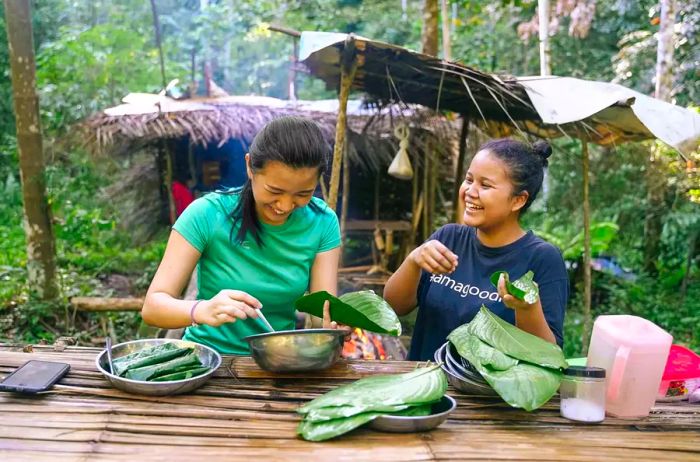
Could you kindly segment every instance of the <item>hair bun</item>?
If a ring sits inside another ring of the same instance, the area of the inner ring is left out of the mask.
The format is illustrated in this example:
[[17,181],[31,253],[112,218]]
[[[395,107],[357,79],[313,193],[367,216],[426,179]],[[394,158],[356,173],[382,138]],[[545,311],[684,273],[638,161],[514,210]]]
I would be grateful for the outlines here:
[[545,167],[549,164],[547,159],[552,155],[552,149],[550,144],[545,141],[541,140],[534,143],[533,148],[533,152],[539,157],[540,157]]

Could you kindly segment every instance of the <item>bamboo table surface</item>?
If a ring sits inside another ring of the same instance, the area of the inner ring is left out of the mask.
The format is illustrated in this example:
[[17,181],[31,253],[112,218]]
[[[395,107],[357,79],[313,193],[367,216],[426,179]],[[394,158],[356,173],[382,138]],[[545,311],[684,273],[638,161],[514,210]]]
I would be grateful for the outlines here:
[[330,369],[314,373],[281,375],[263,372],[247,357],[224,357],[223,365],[204,386],[190,394],[167,397],[152,397],[127,394],[111,387],[95,367],[94,361],[99,349],[72,346],[56,352],[52,346],[34,346],[26,353],[21,346],[0,345],[0,378],[31,358],[65,362],[71,365],[70,373],[48,392],[34,396],[0,392],[0,461],[91,461],[102,460],[163,461],[190,460],[201,462],[246,459],[252,462],[301,460],[346,461],[528,460],[613,461],[624,459],[639,461],[700,461],[700,406],[683,403],[657,403],[648,418],[633,420],[609,418],[599,425],[578,424],[559,417],[557,398],[533,413],[511,408],[496,400],[465,395],[451,389],[447,392],[457,399],[458,407],[444,424],[430,433],[394,434],[361,429],[326,442],[314,443],[301,440],[294,434],[299,418],[294,411],[302,403],[347,382],[372,374],[407,372],[418,363],[403,361],[341,361]]

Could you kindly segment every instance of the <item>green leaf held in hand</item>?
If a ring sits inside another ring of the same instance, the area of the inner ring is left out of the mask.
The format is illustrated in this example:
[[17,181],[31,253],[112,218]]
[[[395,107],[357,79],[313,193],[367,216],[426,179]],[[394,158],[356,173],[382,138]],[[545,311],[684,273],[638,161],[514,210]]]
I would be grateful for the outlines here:
[[500,275],[503,274],[505,279],[506,286],[508,293],[518,299],[526,302],[532,304],[536,302],[539,296],[539,292],[536,284],[533,279],[534,275],[533,271],[529,271],[520,278],[512,282],[510,280],[509,274],[505,271],[497,271],[490,276],[490,280],[494,287],[498,288],[498,283]]
[[401,324],[393,309],[385,300],[371,291],[362,291],[347,293],[339,297],[334,296],[325,291],[319,291],[301,297],[295,301],[295,308],[300,311],[308,313],[318,317],[323,317],[323,304],[328,299],[330,303],[330,315],[332,320],[342,324],[367,330],[373,332],[397,336],[401,334]]

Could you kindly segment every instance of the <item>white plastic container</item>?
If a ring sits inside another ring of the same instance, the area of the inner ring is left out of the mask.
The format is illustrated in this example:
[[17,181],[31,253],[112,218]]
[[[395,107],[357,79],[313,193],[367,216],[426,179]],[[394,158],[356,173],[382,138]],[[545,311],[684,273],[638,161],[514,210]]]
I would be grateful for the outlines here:
[[606,395],[605,370],[601,368],[580,366],[571,366],[565,369],[560,388],[560,415],[568,419],[581,422],[594,423],[603,421],[605,417],[605,399]]
[[598,317],[595,321],[587,358],[587,366],[604,368],[607,372],[606,385],[606,414],[622,418],[640,418],[648,415],[655,401],[673,338],[665,331],[650,321],[636,316],[626,315],[608,315]]

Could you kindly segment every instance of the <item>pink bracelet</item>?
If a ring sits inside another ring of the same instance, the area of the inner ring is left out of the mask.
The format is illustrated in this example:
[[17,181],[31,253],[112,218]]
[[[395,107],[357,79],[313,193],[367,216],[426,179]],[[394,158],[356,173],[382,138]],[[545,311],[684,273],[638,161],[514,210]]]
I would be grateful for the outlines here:
[[195,327],[199,326],[198,322],[197,324],[194,318],[194,312],[196,308],[198,305],[202,300],[197,300],[192,306],[190,312],[191,323],[191,327]]

